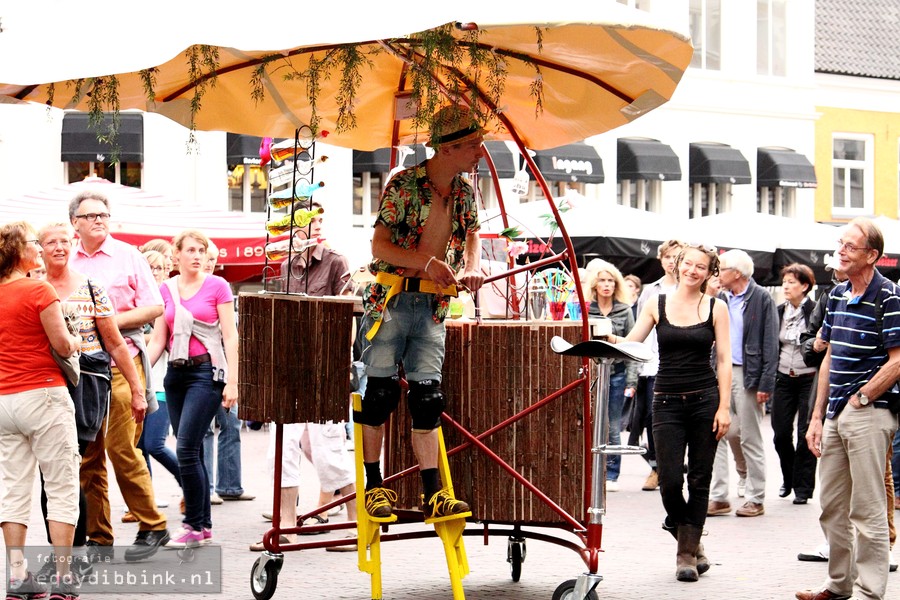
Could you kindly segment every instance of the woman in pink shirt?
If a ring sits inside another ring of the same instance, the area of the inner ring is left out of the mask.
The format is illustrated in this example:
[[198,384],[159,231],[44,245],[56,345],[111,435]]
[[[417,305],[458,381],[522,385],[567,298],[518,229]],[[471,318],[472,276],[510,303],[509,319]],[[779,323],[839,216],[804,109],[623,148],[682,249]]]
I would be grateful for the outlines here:
[[237,337],[233,298],[230,287],[223,278],[203,272],[210,240],[201,232],[187,229],[173,239],[176,267],[180,274],[164,282],[160,287],[165,307],[164,314],[156,320],[149,348],[150,360],[156,363],[165,347],[169,353],[168,369],[164,381],[164,385],[171,421],[177,437],[176,449],[185,501],[185,513],[181,529],[172,535],[167,547],[192,547],[210,542],[212,537],[209,481],[203,462],[203,438],[220,405],[228,409],[237,402]]

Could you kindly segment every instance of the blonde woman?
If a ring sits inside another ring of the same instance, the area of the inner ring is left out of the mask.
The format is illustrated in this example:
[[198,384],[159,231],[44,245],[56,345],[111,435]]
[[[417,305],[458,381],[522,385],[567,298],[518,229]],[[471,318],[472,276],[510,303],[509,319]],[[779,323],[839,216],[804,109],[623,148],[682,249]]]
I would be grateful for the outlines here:
[[[618,268],[606,261],[594,258],[588,266],[588,270],[592,273],[590,281],[591,303],[588,311],[590,317],[602,316],[611,320],[613,334],[624,337],[630,332],[634,325],[634,316],[629,302],[629,295],[622,275]],[[633,397],[637,382],[637,363],[622,360],[615,362],[612,366],[609,384],[609,402],[608,406],[609,426],[609,443],[615,445],[621,444],[622,417],[626,395]],[[618,491],[618,479],[621,467],[621,456],[617,455],[607,456],[606,487],[607,491]]]
[[220,405],[229,410],[237,401],[237,333],[232,292],[228,283],[220,277],[205,272],[209,242],[206,235],[196,230],[185,230],[173,239],[176,267],[180,274],[159,286],[165,305],[164,314],[157,318],[148,352],[153,363],[157,362],[165,349],[169,352],[168,368],[164,381],[165,392],[170,416],[177,438],[176,450],[185,502],[185,511],[181,529],[172,535],[167,547],[192,547],[210,542],[212,538],[209,477],[203,464],[203,438]]

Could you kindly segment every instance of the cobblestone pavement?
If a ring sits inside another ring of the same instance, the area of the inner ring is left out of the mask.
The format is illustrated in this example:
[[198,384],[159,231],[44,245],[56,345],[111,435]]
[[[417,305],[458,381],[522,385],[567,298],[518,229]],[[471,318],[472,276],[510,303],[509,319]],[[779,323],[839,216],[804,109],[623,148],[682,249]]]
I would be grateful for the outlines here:
[[[638,600],[648,598],[680,600],[726,599],[733,600],[792,599],[796,590],[820,586],[825,576],[825,564],[797,562],[796,553],[812,549],[823,540],[818,524],[819,506],[816,500],[803,507],[776,496],[781,483],[776,454],[769,443],[766,515],[755,518],[728,516],[709,518],[704,544],[714,567],[696,583],[687,584],[674,581],[675,542],[660,526],[663,513],[658,493],[639,490],[648,471],[641,457],[624,456],[619,492],[609,493],[599,573],[604,577],[597,594],[604,600]],[[243,431],[244,488],[258,497],[250,502],[229,502],[213,507],[214,535],[222,553],[221,593],[156,593],[153,598],[251,598],[249,570],[259,555],[248,551],[248,545],[260,539],[267,526],[260,513],[271,510],[272,490],[265,459],[268,435],[266,431]],[[471,572],[463,581],[467,600],[549,600],[559,584],[584,572],[584,564],[573,550],[554,544],[529,539],[520,581],[512,582],[506,558],[506,536],[489,536],[487,546],[478,534],[464,539]],[[286,553],[273,598],[334,599],[368,599],[372,595],[368,576],[357,569],[356,553],[332,553],[320,548]],[[437,538],[383,542],[383,590],[385,600],[443,599],[452,597],[441,545]],[[164,509],[171,529],[178,527],[180,493],[173,479],[154,463],[157,498],[170,504]],[[118,543],[126,545],[134,538],[138,526],[118,522],[125,507],[111,472],[111,497]],[[309,482],[301,491],[301,509],[313,506],[319,489],[312,466],[305,463],[302,472]],[[32,544],[44,544],[43,528],[38,520],[39,506],[35,501],[28,541]],[[900,598],[900,573],[891,574],[886,598]],[[564,531],[528,527],[524,529],[574,541],[575,537]],[[152,597],[148,594],[124,594],[112,592],[87,596],[108,599]],[[391,528],[391,532],[426,530],[424,524]],[[335,532],[302,540],[321,540],[339,537]],[[738,497],[731,497],[733,507],[740,506]],[[480,533],[478,523],[468,527]],[[343,521],[343,513],[331,519]]]

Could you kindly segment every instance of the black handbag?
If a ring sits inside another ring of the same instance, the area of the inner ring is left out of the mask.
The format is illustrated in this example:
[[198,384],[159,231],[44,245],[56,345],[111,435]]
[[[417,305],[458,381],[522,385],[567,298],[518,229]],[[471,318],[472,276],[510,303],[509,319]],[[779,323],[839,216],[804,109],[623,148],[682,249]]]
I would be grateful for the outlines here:
[[[69,392],[74,404],[76,425],[79,439],[93,441],[98,433],[107,414],[111,389],[111,380],[112,374],[109,354],[106,350],[97,326],[98,340],[101,346],[101,350],[95,353],[87,354],[82,353],[80,357],[80,378],[77,386],[68,385]],[[87,282],[95,310],[96,319],[96,301],[91,283],[89,278]]]

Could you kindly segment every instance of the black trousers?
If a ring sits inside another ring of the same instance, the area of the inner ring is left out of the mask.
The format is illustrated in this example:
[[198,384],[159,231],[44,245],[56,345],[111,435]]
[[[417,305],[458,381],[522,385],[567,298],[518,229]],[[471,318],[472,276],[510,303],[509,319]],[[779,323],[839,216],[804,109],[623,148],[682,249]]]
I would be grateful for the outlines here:
[[[784,485],[794,490],[795,496],[799,498],[811,498],[814,490],[817,459],[810,451],[805,438],[809,423],[809,399],[815,376],[812,374],[794,377],[779,372],[776,376],[776,381],[772,403],[771,422],[774,433],[774,443],[780,462]],[[796,429],[796,440],[793,438]]]

